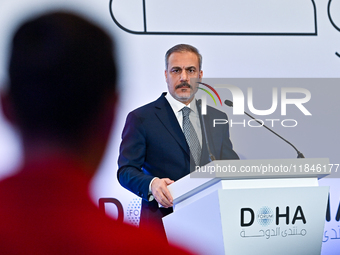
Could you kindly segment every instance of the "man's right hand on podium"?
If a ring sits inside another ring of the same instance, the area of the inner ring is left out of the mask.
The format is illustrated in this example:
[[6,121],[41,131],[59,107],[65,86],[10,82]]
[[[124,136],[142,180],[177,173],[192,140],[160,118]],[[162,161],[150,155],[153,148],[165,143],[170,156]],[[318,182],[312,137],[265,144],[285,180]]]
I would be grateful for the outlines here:
[[151,186],[151,190],[152,194],[158,203],[164,207],[165,208],[172,207],[173,205],[173,199],[167,187],[169,185],[173,183],[175,181],[168,179],[170,178],[166,178],[158,179],[160,178],[156,178],[152,181]]

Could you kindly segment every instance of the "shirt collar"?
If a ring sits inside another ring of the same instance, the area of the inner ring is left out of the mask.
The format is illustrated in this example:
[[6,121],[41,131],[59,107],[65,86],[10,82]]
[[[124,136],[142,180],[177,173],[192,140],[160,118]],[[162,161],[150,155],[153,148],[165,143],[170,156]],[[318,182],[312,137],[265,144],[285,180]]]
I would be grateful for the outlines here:
[[191,110],[197,114],[198,114],[198,112],[195,101],[195,97],[188,105],[186,105],[179,101],[174,98],[173,97],[170,93],[167,93],[166,96],[165,96],[174,112],[176,113],[182,110],[182,108],[187,107],[191,108]]

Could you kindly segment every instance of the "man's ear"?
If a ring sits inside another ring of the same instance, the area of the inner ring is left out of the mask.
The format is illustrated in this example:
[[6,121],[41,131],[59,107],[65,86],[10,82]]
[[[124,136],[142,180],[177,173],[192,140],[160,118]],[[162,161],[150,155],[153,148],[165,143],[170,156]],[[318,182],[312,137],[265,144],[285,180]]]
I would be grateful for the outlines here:
[[168,74],[166,69],[165,71],[165,77],[167,83]]
[[1,108],[6,120],[10,122],[12,125],[16,125],[17,123],[14,108],[13,103],[10,96],[7,92],[2,90],[1,92],[0,90],[0,98]]

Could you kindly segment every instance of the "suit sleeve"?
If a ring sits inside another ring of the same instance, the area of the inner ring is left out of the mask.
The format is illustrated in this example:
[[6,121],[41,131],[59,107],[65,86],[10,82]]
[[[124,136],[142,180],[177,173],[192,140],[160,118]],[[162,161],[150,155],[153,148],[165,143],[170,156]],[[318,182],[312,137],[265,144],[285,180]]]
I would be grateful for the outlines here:
[[151,176],[144,173],[142,169],[145,160],[146,146],[146,133],[145,129],[143,125],[143,118],[138,118],[132,111],[128,116],[126,122],[122,135],[122,140],[120,148],[120,154],[118,160],[118,164],[119,168],[117,173],[117,177],[120,184],[125,188],[142,198],[148,201],[149,185],[154,176]]

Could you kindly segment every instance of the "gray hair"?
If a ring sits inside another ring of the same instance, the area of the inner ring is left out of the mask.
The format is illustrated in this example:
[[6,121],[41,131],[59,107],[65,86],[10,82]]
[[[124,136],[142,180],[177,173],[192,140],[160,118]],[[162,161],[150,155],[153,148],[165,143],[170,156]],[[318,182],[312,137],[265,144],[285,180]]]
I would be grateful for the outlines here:
[[175,52],[191,52],[197,55],[199,62],[199,70],[201,70],[202,64],[202,57],[198,50],[198,49],[193,46],[186,44],[179,44],[174,46],[167,51],[165,55],[165,63],[166,71],[168,68],[168,61],[171,54]]

